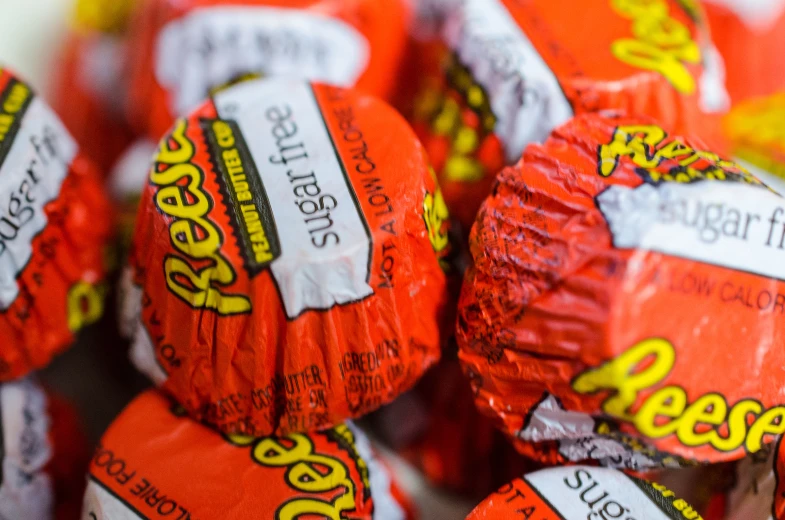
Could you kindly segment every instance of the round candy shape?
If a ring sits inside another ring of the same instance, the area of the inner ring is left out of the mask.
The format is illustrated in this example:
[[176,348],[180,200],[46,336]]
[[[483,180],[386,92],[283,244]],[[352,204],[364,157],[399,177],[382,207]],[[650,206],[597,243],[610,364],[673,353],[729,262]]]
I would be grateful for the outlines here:
[[0,339],[0,381],[16,379],[35,369],[45,366],[53,357],[71,344],[77,331],[100,318],[103,310],[105,263],[105,247],[111,235],[111,212],[99,176],[91,162],[80,153],[77,144],[54,113],[30,88],[3,68],[0,72]]
[[785,270],[780,260],[785,246],[785,203],[744,168],[707,150],[700,141],[671,135],[647,118],[607,113],[580,115],[555,131],[543,145],[529,145],[519,165],[502,171],[473,228],[470,241],[474,263],[467,273],[460,301],[457,339],[465,371],[473,381],[477,404],[511,436],[519,450],[551,464],[590,459],[634,469],[733,460],[758,451],[785,430],[783,391],[785,353],[778,346],[785,338],[781,315],[785,310]]
[[109,427],[93,457],[84,504],[83,519],[168,518],[178,514],[185,518],[221,518],[227,520],[253,518],[289,519],[313,517],[400,520],[410,518],[407,499],[401,494],[386,468],[376,456],[367,437],[350,422],[319,432],[272,437],[224,436],[184,416],[174,404],[156,391],[148,391],[135,399]]
[[420,144],[402,118],[380,100],[353,91],[289,80],[271,79],[244,82],[218,94],[184,120],[179,120],[162,142],[141,201],[130,261],[137,289],[127,293],[141,305],[140,320],[132,355],[137,365],[174,397],[195,417],[223,431],[259,435],[321,429],[370,412],[410,387],[438,357],[446,284],[440,261],[449,250],[446,209]]

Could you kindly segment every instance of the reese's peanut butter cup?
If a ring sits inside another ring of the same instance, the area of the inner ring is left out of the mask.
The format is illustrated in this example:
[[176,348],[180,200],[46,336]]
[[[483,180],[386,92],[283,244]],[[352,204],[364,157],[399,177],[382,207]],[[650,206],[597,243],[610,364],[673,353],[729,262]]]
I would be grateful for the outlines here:
[[468,515],[467,520],[514,518],[535,518],[539,520],[592,519],[611,519],[682,520],[687,519],[702,520],[702,516],[684,500],[676,496],[674,492],[662,485],[626,475],[620,471],[604,468],[572,466],[542,470],[523,476],[502,487],[479,505]]
[[350,422],[319,432],[272,437],[224,436],[178,413],[172,403],[156,391],[148,391],[135,399],[119,416],[104,435],[92,459],[82,518],[86,520],[120,520],[142,518],[209,518],[234,519],[259,518],[280,520],[314,518],[394,520],[411,518],[402,504],[400,491],[374,453],[369,440]]
[[758,451],[785,431],[783,392],[785,354],[779,347],[785,331],[780,325],[785,308],[785,201],[742,167],[707,150],[699,140],[671,135],[649,119],[604,113],[578,116],[555,131],[543,145],[529,145],[519,165],[502,170],[469,238],[474,264],[468,271],[460,301],[457,337],[464,369],[472,379],[478,403],[513,438],[520,451],[551,463],[589,459],[631,469],[733,460]]
[[110,208],[103,193],[100,178],[91,162],[80,153],[77,144],[50,108],[24,83],[3,68],[0,72],[0,339],[0,381],[18,378],[33,369],[42,367],[73,341],[75,333],[85,325],[99,319],[103,309],[104,246],[111,232]]
[[403,119],[382,101],[353,91],[290,80],[272,79],[245,82],[219,93],[190,116],[178,121],[161,143],[142,198],[130,261],[138,289],[128,293],[140,303],[141,316],[132,355],[137,365],[196,417],[225,432],[261,435],[321,429],[370,412],[412,386],[419,376],[439,358],[440,323],[447,284],[439,262],[449,250],[447,212],[421,145]]
[[716,112],[723,110],[727,102],[718,56],[710,41],[699,4],[684,0],[593,0],[582,3],[578,14],[571,0],[462,0],[458,7],[449,8],[441,35],[453,55],[444,68],[437,86],[423,91],[417,105],[415,127],[430,155],[452,214],[468,229],[498,170],[518,159],[527,143],[543,141],[552,129],[568,120],[574,114],[611,108],[649,115],[674,131],[706,132],[708,138],[717,135]]
[[175,117],[187,114],[214,90],[226,84],[257,76],[287,76],[345,87],[356,86],[372,94],[385,98],[393,96],[406,45],[406,35],[410,14],[408,0],[359,0],[348,2],[341,0],[152,0],[143,7],[132,28],[132,47],[134,51],[130,77],[129,114],[135,128],[157,140],[171,125]]
[[734,154],[744,165],[778,192],[785,193],[785,91],[773,95],[751,99],[734,106],[724,121],[724,128]]
[[703,0],[714,40],[725,64],[728,91],[734,103],[751,97],[768,95],[785,89],[785,55],[781,52],[785,45],[785,0]]
[[76,0],[69,28],[69,32],[60,52],[49,97],[53,108],[86,155],[97,163],[102,173],[108,173],[113,163],[131,141],[131,132],[124,115],[124,96],[126,91],[123,67],[126,55],[126,30],[137,0]]

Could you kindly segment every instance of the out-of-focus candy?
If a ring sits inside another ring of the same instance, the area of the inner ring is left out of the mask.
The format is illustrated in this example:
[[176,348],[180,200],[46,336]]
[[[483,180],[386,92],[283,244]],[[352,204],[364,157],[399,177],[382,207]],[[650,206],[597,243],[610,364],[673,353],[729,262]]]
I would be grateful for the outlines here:
[[490,496],[468,515],[467,520],[476,520],[512,518],[530,518],[539,520],[588,519],[611,519],[682,520],[687,519],[702,520],[701,516],[687,502],[663,485],[628,476],[619,471],[604,468],[573,466],[538,471],[514,480]]
[[468,381],[463,375],[454,349],[449,349],[439,363],[428,371],[414,389],[371,416],[375,434],[390,445],[396,452],[421,471],[431,484],[462,495],[480,499],[518,475],[534,470],[537,466],[517,453],[505,436],[496,429],[492,421],[478,411],[473,402],[473,395]]
[[382,101],[353,91],[289,80],[270,79],[244,82],[218,94],[187,118],[179,121],[161,143],[141,203],[130,262],[138,288],[128,296],[141,304],[141,320],[132,354],[137,366],[180,402],[195,417],[226,432],[262,435],[324,428],[372,411],[411,387],[420,375],[438,359],[446,282],[439,262],[449,251],[447,212],[421,146],[404,120]]
[[51,478],[55,501],[54,517],[58,520],[74,520],[80,517],[86,482],[84,476],[87,471],[91,455],[87,438],[82,428],[81,418],[70,402],[55,394],[47,393],[47,412],[50,421],[49,438],[54,455],[46,466],[46,472]]
[[111,213],[95,167],[78,149],[77,144],[54,113],[29,87],[3,68],[0,72],[0,339],[0,381],[15,379],[48,363],[52,357],[70,345],[77,331],[98,319],[103,311],[104,248],[111,232]]
[[400,491],[374,453],[369,440],[350,422],[321,432],[274,437],[223,436],[178,413],[172,403],[155,391],[148,391],[135,399],[115,421],[104,435],[93,457],[83,511],[83,520],[121,520],[143,518],[219,518],[227,520],[253,518],[278,519],[315,518],[393,520],[410,518]]
[[[48,398],[43,389],[30,378],[0,384],[0,407],[2,414],[0,421],[0,438],[2,442],[0,493],[0,517],[10,519],[37,519],[46,520],[55,518],[55,491],[64,476],[58,469],[77,470],[76,474],[68,475],[77,484],[83,480],[78,472],[80,468],[61,464],[56,461],[59,444],[54,431],[55,427],[48,413]],[[82,446],[73,445],[74,453],[78,453]],[[70,457],[69,452],[64,452],[66,459]],[[58,520],[69,518],[57,515]],[[65,512],[59,508],[58,513]]]
[[768,95],[785,89],[785,55],[782,50],[785,49],[785,0],[702,0],[710,23],[713,39],[725,62],[728,91],[734,103],[756,96]]
[[733,154],[747,167],[779,193],[785,193],[785,91],[771,96],[752,99],[735,106],[725,118],[724,128],[732,147]]
[[287,76],[346,87],[355,86],[385,99],[395,93],[406,45],[406,37],[410,14],[407,0],[191,0],[151,0],[143,7],[132,28],[133,55],[130,79],[129,114],[136,129],[156,140],[170,127],[175,117],[187,114],[216,89],[228,83],[256,76]]
[[125,90],[123,66],[125,62],[126,44],[125,33],[137,0],[77,0],[69,33],[58,58],[49,98],[56,113],[81,147],[83,152],[99,166],[102,173],[108,173],[113,163],[131,141],[131,131],[124,119],[124,96]]
[[118,222],[120,241],[125,251],[130,246],[141,194],[145,186],[153,160],[157,150],[157,143],[142,137],[129,146],[119,157],[112,170],[108,181],[110,193],[117,206]]
[[785,339],[782,316],[785,311],[785,202],[742,167],[707,150],[700,141],[668,134],[649,119],[607,113],[580,115],[554,132],[544,145],[529,145],[519,165],[503,170],[481,210],[470,239],[474,264],[468,271],[459,305],[458,336],[460,357],[476,391],[478,406],[513,438],[519,450],[550,464],[593,459],[603,464],[635,469],[734,460],[761,449],[785,430],[783,395],[785,351],[778,347]]
[[612,108],[653,116],[671,130],[705,133],[705,137],[719,140],[717,112],[726,109],[727,99],[717,53],[711,43],[698,3],[672,0],[594,0],[582,3],[578,14],[571,0],[463,0],[456,5],[438,1],[434,4],[448,4],[442,37],[453,54],[439,78],[440,86],[422,92],[414,118],[415,126],[433,161],[451,213],[468,230],[499,169],[517,160],[528,142],[541,142],[552,129],[568,120],[573,114]]

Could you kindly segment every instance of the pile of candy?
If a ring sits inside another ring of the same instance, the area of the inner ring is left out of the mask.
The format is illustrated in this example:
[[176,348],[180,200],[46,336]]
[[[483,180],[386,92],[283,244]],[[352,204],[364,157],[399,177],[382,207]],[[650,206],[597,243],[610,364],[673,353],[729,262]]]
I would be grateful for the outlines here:
[[[785,519],[785,446],[785,348],[785,175],[785,0],[333,0],[80,0],[47,97],[4,68],[0,73],[0,443],[0,517],[69,520],[184,519],[423,519],[391,470],[390,453],[414,466],[431,483],[477,505],[468,519]],[[125,337],[131,363],[154,383],[117,416],[91,457],[71,407],[42,387],[34,374],[75,341],[81,329],[101,320],[109,298],[118,299],[119,331],[105,347],[119,351]]]

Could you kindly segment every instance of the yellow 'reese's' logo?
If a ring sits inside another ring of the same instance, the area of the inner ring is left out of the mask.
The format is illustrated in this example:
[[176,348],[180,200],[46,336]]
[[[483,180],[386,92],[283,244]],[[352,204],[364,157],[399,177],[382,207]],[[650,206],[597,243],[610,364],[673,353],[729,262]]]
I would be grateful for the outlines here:
[[[331,500],[315,497],[298,497],[287,500],[276,511],[276,520],[293,520],[309,515],[319,516],[333,520],[341,520],[345,518],[344,513],[356,511],[356,486],[350,477],[348,467],[338,458],[315,452],[314,444],[308,436],[301,434],[291,434],[280,438],[272,437],[257,438],[237,435],[227,437],[229,441],[238,446],[252,446],[252,459],[262,466],[277,468],[286,468],[285,477],[286,484],[296,492],[317,495],[331,494],[340,490],[340,494]],[[345,437],[349,432],[345,424],[335,428],[336,432]]]
[[668,4],[665,0],[611,0],[613,8],[622,16],[632,20],[632,32],[635,38],[622,38],[613,42],[611,48],[613,54],[621,61],[635,67],[660,73],[678,91],[684,94],[692,94],[696,89],[695,80],[685,64],[700,64],[701,54],[699,46],[693,41],[689,28],[670,16]]
[[[766,440],[785,432],[785,406],[777,405],[767,409],[757,400],[745,398],[731,405],[723,395],[717,392],[706,392],[690,402],[685,389],[677,385],[658,386],[670,373],[676,362],[676,350],[670,342],[661,338],[649,338],[638,343],[620,355],[598,367],[583,372],[572,383],[573,390],[580,394],[611,393],[602,403],[602,411],[615,418],[632,424],[645,438],[658,439],[673,435],[685,446],[693,447],[710,446],[721,452],[731,452],[743,446],[749,453],[759,452]],[[748,415],[755,415],[755,420],[749,425],[747,420]],[[641,393],[650,391],[649,395],[641,399]]]
[[[161,142],[150,177],[151,184],[159,188],[154,197],[157,208],[168,217],[172,218],[169,228],[171,243],[180,254],[170,254],[165,257],[164,268],[168,289],[191,307],[213,309],[223,316],[248,312],[251,308],[250,300],[244,296],[223,293],[220,286],[228,286],[236,281],[236,272],[221,252],[222,236],[216,225],[207,218],[212,206],[212,201],[203,189],[204,173],[191,161],[195,153],[194,144],[185,136],[189,124],[184,120],[178,120],[172,133]],[[189,260],[207,262],[206,266],[199,268],[194,267]]]

